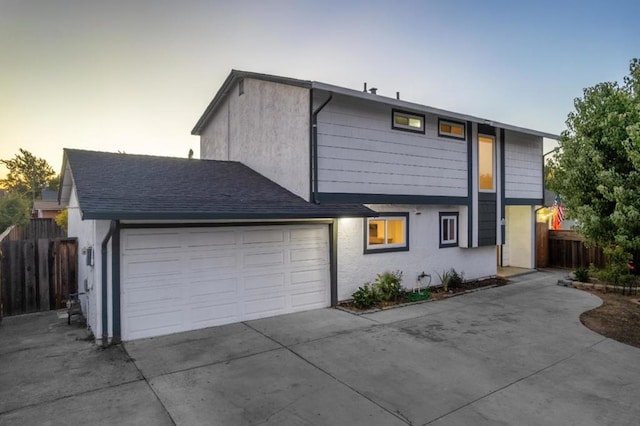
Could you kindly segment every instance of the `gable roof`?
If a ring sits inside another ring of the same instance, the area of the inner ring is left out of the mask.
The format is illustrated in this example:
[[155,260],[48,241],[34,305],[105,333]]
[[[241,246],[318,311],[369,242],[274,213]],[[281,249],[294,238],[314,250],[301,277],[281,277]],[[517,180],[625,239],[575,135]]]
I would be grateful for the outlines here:
[[374,102],[383,103],[395,107],[407,109],[419,112],[433,114],[449,118],[486,124],[507,130],[558,140],[559,135],[526,128],[466,114],[446,110],[370,93],[314,81],[301,80],[279,76],[236,70],[232,70],[190,133],[199,136],[219,105],[237,81],[248,78],[320,90]]
[[262,219],[299,219],[376,216],[374,212],[361,205],[316,205],[306,201],[239,162],[189,159],[65,149],[61,193],[62,202],[69,202],[71,185],[75,183],[82,219],[133,220],[167,220]]

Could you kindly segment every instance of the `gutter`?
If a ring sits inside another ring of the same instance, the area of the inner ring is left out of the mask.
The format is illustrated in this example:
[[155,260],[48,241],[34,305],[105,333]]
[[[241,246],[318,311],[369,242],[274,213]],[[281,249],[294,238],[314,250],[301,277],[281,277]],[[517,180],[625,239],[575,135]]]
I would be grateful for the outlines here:
[[[318,115],[322,110],[333,98],[333,93],[330,91],[328,99],[321,104],[316,110],[312,112],[311,117],[311,166],[312,170],[311,177],[311,201],[315,204],[319,204],[319,200],[317,199],[318,185],[318,161],[317,154],[318,150],[317,137],[317,119]],[[311,110],[313,106],[313,89],[311,89],[310,104],[311,104]]]
[[108,294],[107,288],[108,272],[107,264],[108,250],[108,243],[111,238],[118,230],[118,221],[112,219],[109,230],[102,242],[101,249],[101,287],[102,325],[102,345],[106,347],[108,344]]

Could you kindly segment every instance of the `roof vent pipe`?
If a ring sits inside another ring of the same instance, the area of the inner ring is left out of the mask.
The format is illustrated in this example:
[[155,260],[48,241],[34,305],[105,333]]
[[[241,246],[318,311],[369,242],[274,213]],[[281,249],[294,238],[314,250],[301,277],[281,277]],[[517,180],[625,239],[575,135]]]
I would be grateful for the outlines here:
[[396,92],[396,99],[399,100],[400,100],[400,92],[398,92],[400,91]]
[[371,94],[376,95],[377,93],[377,91],[378,89],[374,87],[373,87],[369,90]]
[[368,83],[364,82],[364,88],[363,92],[365,92],[366,94],[367,90],[367,84]]

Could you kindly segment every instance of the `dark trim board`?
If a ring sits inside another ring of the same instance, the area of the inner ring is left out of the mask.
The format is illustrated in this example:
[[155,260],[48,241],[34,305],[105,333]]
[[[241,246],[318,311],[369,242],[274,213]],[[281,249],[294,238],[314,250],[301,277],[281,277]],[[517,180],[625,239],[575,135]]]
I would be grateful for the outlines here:
[[545,204],[543,199],[529,198],[505,198],[505,205],[519,205],[523,206],[528,205],[533,206],[537,205],[541,205]]
[[474,190],[473,183],[473,126],[471,121],[467,121],[467,151],[468,189],[467,203],[468,211],[467,221],[468,235],[467,247],[473,247],[473,235],[474,231],[473,224],[473,194]]
[[[505,238],[506,227],[504,219],[506,221],[505,214],[505,149],[506,145],[505,136],[505,129],[499,129],[500,133],[500,199],[501,239],[500,244],[505,244],[506,239]],[[502,258],[501,260],[501,266],[502,264]],[[502,251],[501,254],[502,257]]]
[[297,225],[325,224],[332,224],[333,220],[319,220],[317,221],[288,221],[266,222],[235,222],[213,223],[205,223],[201,222],[195,223],[120,223],[120,229],[144,229],[179,228],[192,228],[215,227],[235,227],[258,226]]
[[329,224],[329,235],[330,257],[330,302],[331,306],[337,306],[338,302],[338,226],[338,220],[333,220],[331,224]]
[[322,204],[342,203],[369,204],[408,204],[441,205],[468,205],[468,197],[438,196],[412,195],[378,194],[346,193],[317,193],[318,201]]

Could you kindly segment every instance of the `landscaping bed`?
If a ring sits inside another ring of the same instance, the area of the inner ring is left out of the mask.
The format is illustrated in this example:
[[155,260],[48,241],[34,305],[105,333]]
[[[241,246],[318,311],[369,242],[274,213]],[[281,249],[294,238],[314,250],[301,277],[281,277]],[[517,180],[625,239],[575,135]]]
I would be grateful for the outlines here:
[[604,304],[580,315],[580,321],[588,328],[604,336],[623,343],[640,348],[640,296],[636,295],[624,295],[608,291],[597,290],[592,287],[583,283],[574,282],[574,287],[581,290],[586,291],[602,299]]
[[500,277],[493,277],[488,279],[468,281],[463,282],[454,287],[450,287],[446,292],[442,286],[431,286],[421,289],[420,294],[408,290],[401,292],[395,300],[385,301],[377,303],[373,306],[365,309],[359,308],[352,299],[338,303],[338,308],[360,314],[373,312],[418,303],[441,300],[475,291],[479,289],[485,289],[508,284],[508,280]]

